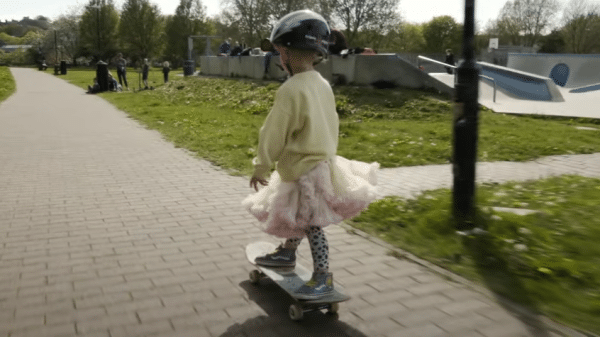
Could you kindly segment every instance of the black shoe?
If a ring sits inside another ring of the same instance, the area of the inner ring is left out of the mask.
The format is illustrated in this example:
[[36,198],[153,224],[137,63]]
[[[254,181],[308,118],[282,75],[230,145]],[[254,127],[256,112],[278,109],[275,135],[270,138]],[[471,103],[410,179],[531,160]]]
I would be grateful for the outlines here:
[[264,256],[258,257],[255,259],[255,263],[260,266],[271,267],[294,268],[296,258],[295,254],[295,250],[284,248],[281,244],[275,251]]

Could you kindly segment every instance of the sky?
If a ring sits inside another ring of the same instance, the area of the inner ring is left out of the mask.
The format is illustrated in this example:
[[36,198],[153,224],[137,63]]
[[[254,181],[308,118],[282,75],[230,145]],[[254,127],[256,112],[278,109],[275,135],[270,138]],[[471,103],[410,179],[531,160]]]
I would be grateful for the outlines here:
[[[90,1],[84,0],[0,0],[0,21],[11,20],[20,20],[26,16],[33,18],[42,15],[54,19],[64,13],[70,12],[73,8],[81,7]],[[458,22],[464,22],[464,0],[400,0],[400,11],[404,21],[415,23],[427,22],[437,16],[450,15]],[[501,9],[507,0],[475,0],[475,15],[478,23],[484,27],[490,20],[496,19]],[[150,2],[158,5],[164,15],[174,14],[180,0],[150,0]],[[201,0],[206,7],[209,16],[213,16],[219,13],[221,9],[220,0]],[[115,0],[118,9],[122,6],[123,0]],[[567,4],[569,0],[558,0],[563,5]],[[600,0],[588,0],[594,3],[600,4]]]

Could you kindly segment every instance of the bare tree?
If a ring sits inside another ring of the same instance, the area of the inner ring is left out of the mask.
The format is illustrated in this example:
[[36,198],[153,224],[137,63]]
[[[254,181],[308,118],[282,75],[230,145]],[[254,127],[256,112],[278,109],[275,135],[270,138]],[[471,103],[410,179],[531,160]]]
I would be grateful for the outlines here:
[[[56,32],[56,36],[58,52],[63,58],[67,58],[73,61],[77,56],[80,49],[80,43],[79,20],[78,16],[72,14],[70,15],[63,15],[53,22],[51,26]],[[51,42],[54,40],[52,29],[47,36]]]
[[552,28],[554,19],[559,8],[559,4],[557,0],[514,0],[506,3],[501,11],[498,21],[500,26],[505,25],[509,31],[519,30],[519,34],[522,38],[522,44],[526,46],[532,46],[536,44],[542,35]]
[[236,25],[240,33],[246,37],[247,42],[251,45],[257,45],[261,39],[268,37],[272,23],[272,5],[270,0],[225,0],[225,9],[223,12],[222,17],[228,25]]
[[597,52],[600,46],[598,39],[598,35],[600,32],[600,5],[591,3],[587,0],[571,0],[563,12],[563,21],[565,25],[562,29],[562,33],[566,46],[568,52],[581,54],[582,53],[588,53]]
[[273,0],[269,2],[269,10],[271,17],[271,23],[275,22],[287,14],[291,12],[304,9],[308,9],[313,10],[318,12],[317,4],[316,0]]
[[520,23],[516,19],[508,17],[500,18],[498,20],[490,22],[485,32],[491,36],[499,38],[502,44],[513,45],[519,45],[522,43],[521,28]]
[[400,18],[398,10],[399,0],[329,0],[328,3],[322,0],[321,7],[331,12],[331,19],[334,25],[339,24],[344,27],[344,33],[350,46],[356,42],[359,31],[364,30],[376,31],[384,35],[399,23]]

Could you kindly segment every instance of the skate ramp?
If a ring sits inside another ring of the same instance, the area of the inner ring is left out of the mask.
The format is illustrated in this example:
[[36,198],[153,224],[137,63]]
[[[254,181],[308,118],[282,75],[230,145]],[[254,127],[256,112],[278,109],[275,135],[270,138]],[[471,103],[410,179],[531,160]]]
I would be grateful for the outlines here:
[[[600,110],[597,108],[600,103],[600,90],[590,90],[575,93],[570,89],[558,86],[557,88],[564,100],[563,102],[553,101],[541,101],[519,98],[503,89],[497,86],[494,101],[494,89],[493,82],[486,79],[480,78],[479,85],[479,95],[478,102],[482,105],[487,107],[498,113],[530,115],[558,116],[563,117],[579,117],[596,119],[600,119]],[[436,78],[449,86],[454,86],[454,76],[443,73],[432,73],[428,75]]]
[[564,101],[563,95],[558,89],[554,81],[548,77],[515,69],[500,66],[484,62],[478,62],[480,69],[480,74],[494,79],[499,90],[503,91],[507,95],[529,100],[540,101],[546,101],[559,102]]
[[556,85],[569,89],[588,87],[587,91],[600,89],[600,81],[600,55],[557,54],[537,54],[515,53],[509,53],[507,67],[513,69],[551,78]]

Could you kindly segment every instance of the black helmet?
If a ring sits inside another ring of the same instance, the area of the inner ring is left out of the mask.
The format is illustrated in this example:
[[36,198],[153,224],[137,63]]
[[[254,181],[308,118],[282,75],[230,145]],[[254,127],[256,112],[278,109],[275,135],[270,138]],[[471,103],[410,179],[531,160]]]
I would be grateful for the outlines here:
[[272,44],[301,49],[314,50],[324,56],[328,54],[328,45],[330,30],[326,21],[321,15],[309,10],[300,10],[288,14],[279,20],[275,25],[270,36],[270,40]]

